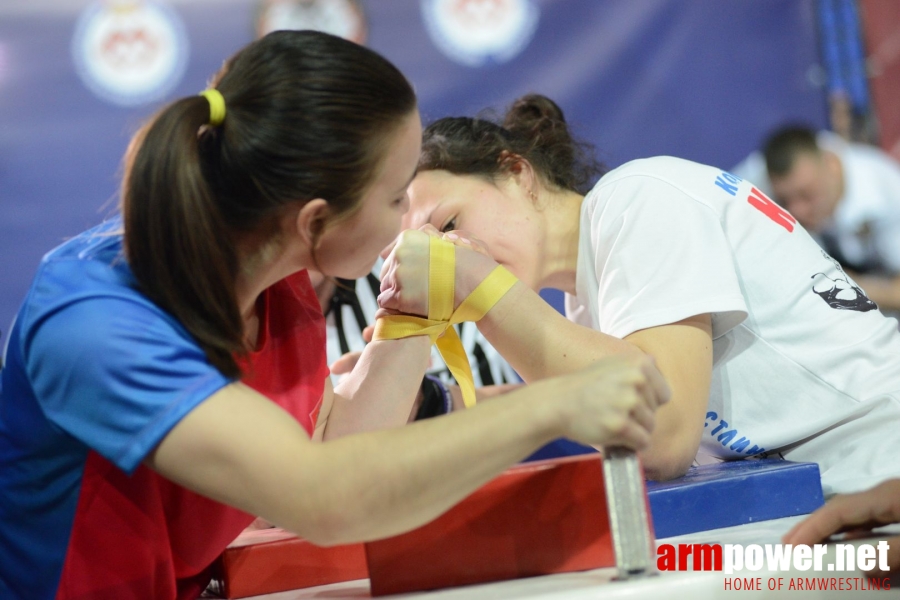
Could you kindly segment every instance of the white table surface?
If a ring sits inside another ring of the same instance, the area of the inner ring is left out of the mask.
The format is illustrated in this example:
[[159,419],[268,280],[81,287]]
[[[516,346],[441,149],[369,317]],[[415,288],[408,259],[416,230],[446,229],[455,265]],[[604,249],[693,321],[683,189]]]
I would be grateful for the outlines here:
[[[882,598],[900,598],[900,578],[894,576],[894,585],[890,591],[806,591],[786,590],[790,577],[863,577],[860,572],[768,571],[744,571],[730,575],[719,572],[664,572],[659,575],[638,580],[614,581],[615,571],[608,568],[588,571],[543,576],[423,592],[389,596],[384,598],[443,600],[505,600],[514,598],[552,600],[599,599],[640,599],[747,600],[761,598],[794,598],[800,600],[850,600],[861,597]],[[657,540],[657,544],[702,543],[741,544],[778,544],[783,534],[804,517],[785,518]],[[255,597],[251,600],[333,600],[371,598],[368,580],[358,580]],[[762,577],[763,590],[725,590],[725,577]],[[877,540],[900,533],[900,526],[880,529],[874,538],[856,540],[852,543],[875,544]],[[786,586],[780,591],[768,591],[766,583],[769,577],[783,578]],[[831,545],[824,561],[833,559],[835,547]]]

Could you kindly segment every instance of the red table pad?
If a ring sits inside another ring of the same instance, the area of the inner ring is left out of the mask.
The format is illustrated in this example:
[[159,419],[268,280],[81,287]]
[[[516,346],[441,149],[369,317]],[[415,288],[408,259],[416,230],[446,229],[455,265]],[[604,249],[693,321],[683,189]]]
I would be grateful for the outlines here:
[[213,589],[225,598],[234,599],[359,579],[365,579],[368,575],[363,544],[355,544],[326,547],[316,546],[281,529],[265,529],[254,531],[245,531],[225,550],[214,566],[214,578]]
[[615,560],[607,513],[601,459],[597,453],[529,463],[511,468],[479,489],[433,522],[404,534],[364,545],[373,596],[441,588],[517,578],[614,566]]

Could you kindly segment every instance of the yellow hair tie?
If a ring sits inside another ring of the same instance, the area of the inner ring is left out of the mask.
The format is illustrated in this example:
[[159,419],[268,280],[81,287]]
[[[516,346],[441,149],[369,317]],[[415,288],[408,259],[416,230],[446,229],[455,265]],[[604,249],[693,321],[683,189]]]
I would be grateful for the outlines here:
[[457,308],[453,310],[455,267],[455,247],[450,243],[432,236],[430,240],[429,273],[429,298],[428,319],[406,315],[389,315],[377,319],[373,339],[378,340],[398,339],[418,335],[427,335],[436,346],[460,387],[465,406],[470,407],[475,404],[475,389],[468,358],[453,325],[466,321],[477,322],[513,287],[517,280],[511,273],[501,266],[495,268]]
[[210,104],[210,115],[208,124],[212,126],[218,126],[223,122],[226,113],[225,100],[221,93],[216,89],[211,88],[203,91],[199,95],[204,96]]

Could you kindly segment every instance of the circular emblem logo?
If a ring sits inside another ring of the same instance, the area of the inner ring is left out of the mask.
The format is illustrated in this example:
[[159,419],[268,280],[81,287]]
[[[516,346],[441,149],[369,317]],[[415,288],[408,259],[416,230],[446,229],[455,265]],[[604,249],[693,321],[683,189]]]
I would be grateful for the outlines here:
[[472,67],[506,62],[520,53],[532,39],[538,23],[539,11],[532,0],[421,0],[422,11],[427,31],[436,45],[445,55],[459,63]]
[[189,50],[184,27],[178,15],[164,5],[153,1],[120,0],[112,2],[96,2],[85,9],[78,21],[72,43],[72,51],[77,73],[87,87],[104,100],[123,106],[141,105],[162,99],[176,87],[185,72]]
[[265,0],[260,6],[256,22],[256,34],[258,38],[277,30],[315,30],[335,35],[360,44],[364,44],[367,36],[367,29],[365,15],[359,0]]

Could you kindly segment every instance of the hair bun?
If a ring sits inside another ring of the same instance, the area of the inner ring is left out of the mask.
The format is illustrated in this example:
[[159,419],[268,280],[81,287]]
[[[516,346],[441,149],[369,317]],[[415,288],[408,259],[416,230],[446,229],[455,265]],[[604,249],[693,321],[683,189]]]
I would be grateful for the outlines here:
[[593,180],[606,171],[594,156],[593,147],[573,138],[559,106],[547,97],[537,94],[529,94],[518,99],[508,108],[501,127],[493,118],[446,117],[431,124],[424,130],[422,150],[418,167],[420,172],[431,170],[445,170],[457,175],[476,175],[492,180],[510,175],[510,156],[520,157],[528,161],[545,183],[556,188],[584,194],[589,190]]
[[565,125],[565,119],[562,111],[558,105],[550,99],[540,94],[528,94],[514,101],[506,113],[503,124],[505,128],[514,131],[537,133],[542,130],[560,125]]

